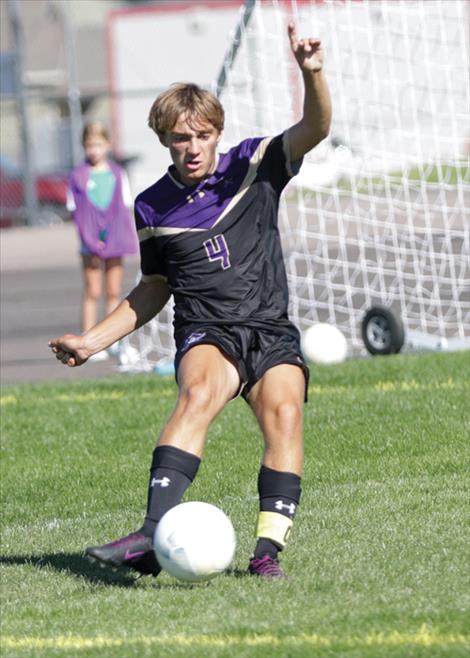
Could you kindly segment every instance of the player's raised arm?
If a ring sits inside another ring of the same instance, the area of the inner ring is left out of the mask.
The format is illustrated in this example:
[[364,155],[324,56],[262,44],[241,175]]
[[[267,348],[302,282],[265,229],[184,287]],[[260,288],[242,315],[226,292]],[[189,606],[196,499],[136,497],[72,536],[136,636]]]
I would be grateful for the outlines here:
[[329,89],[323,74],[323,64],[324,54],[320,39],[314,38],[299,39],[294,24],[289,22],[288,29],[288,34],[292,50],[301,71],[304,83],[304,95],[303,115],[299,122],[288,129],[288,138],[291,162],[299,159],[309,151],[328,135],[330,129],[332,110]]
[[165,279],[159,279],[151,282],[140,282],[118,306],[104,319],[82,335],[67,334],[53,339],[48,343],[57,359],[70,367],[80,366],[84,363],[93,355],[103,350],[149,321],[161,310],[169,299],[170,293]]

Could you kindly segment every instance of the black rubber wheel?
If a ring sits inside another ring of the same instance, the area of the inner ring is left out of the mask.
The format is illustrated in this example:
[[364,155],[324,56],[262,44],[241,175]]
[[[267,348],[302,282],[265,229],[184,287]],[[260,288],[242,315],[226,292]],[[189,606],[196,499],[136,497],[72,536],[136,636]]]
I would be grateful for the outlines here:
[[362,338],[366,348],[372,355],[385,355],[398,353],[403,346],[405,338],[404,329],[400,318],[395,315],[389,308],[379,306],[375,306],[367,311],[362,322],[361,328]]

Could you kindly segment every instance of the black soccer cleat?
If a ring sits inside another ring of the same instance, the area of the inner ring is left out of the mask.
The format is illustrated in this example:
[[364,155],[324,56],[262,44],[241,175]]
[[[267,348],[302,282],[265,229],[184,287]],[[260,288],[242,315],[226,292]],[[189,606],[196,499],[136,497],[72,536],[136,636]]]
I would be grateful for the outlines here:
[[151,538],[144,535],[142,533],[136,532],[110,543],[102,545],[86,548],[85,553],[90,559],[98,561],[100,564],[109,566],[115,569],[123,567],[132,569],[143,575],[151,575],[155,577],[160,573],[161,567],[157,560],[154,552]]

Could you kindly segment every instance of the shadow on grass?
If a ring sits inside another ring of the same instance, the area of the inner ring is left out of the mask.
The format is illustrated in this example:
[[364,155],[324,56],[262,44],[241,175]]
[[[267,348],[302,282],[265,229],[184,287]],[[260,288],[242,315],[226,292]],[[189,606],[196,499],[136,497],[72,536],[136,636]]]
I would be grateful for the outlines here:
[[50,553],[52,554],[21,556],[0,556],[0,564],[5,565],[28,565],[39,569],[48,568],[52,568],[60,572],[67,572],[73,575],[84,578],[93,584],[106,584],[111,586],[124,587],[131,587],[135,585],[137,578],[137,574],[134,578],[129,572],[114,572],[110,569],[100,567],[99,564],[90,562],[83,554]]
[[[52,568],[59,572],[63,572],[86,579],[90,584],[104,584],[110,586],[127,588],[134,587],[139,579],[139,575],[124,571],[114,571],[110,568],[102,567],[97,562],[92,562],[82,554],[50,553],[52,554],[21,556],[0,556],[0,564],[18,566],[25,565],[32,566],[38,569]],[[206,585],[211,581],[196,583],[176,581],[169,583],[158,582],[159,587],[163,589],[189,589]],[[228,569],[224,575],[239,578],[249,576],[247,570],[234,569]],[[146,582],[157,582],[155,578],[145,577]]]

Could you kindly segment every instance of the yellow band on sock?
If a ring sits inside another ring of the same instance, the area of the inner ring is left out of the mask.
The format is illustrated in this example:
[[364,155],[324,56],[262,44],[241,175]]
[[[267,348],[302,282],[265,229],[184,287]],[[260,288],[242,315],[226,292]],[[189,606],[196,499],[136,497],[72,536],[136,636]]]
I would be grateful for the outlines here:
[[285,515],[273,512],[261,511],[258,517],[258,521],[256,531],[256,538],[262,537],[272,540],[282,548],[284,548],[292,526],[292,520],[285,516]]

